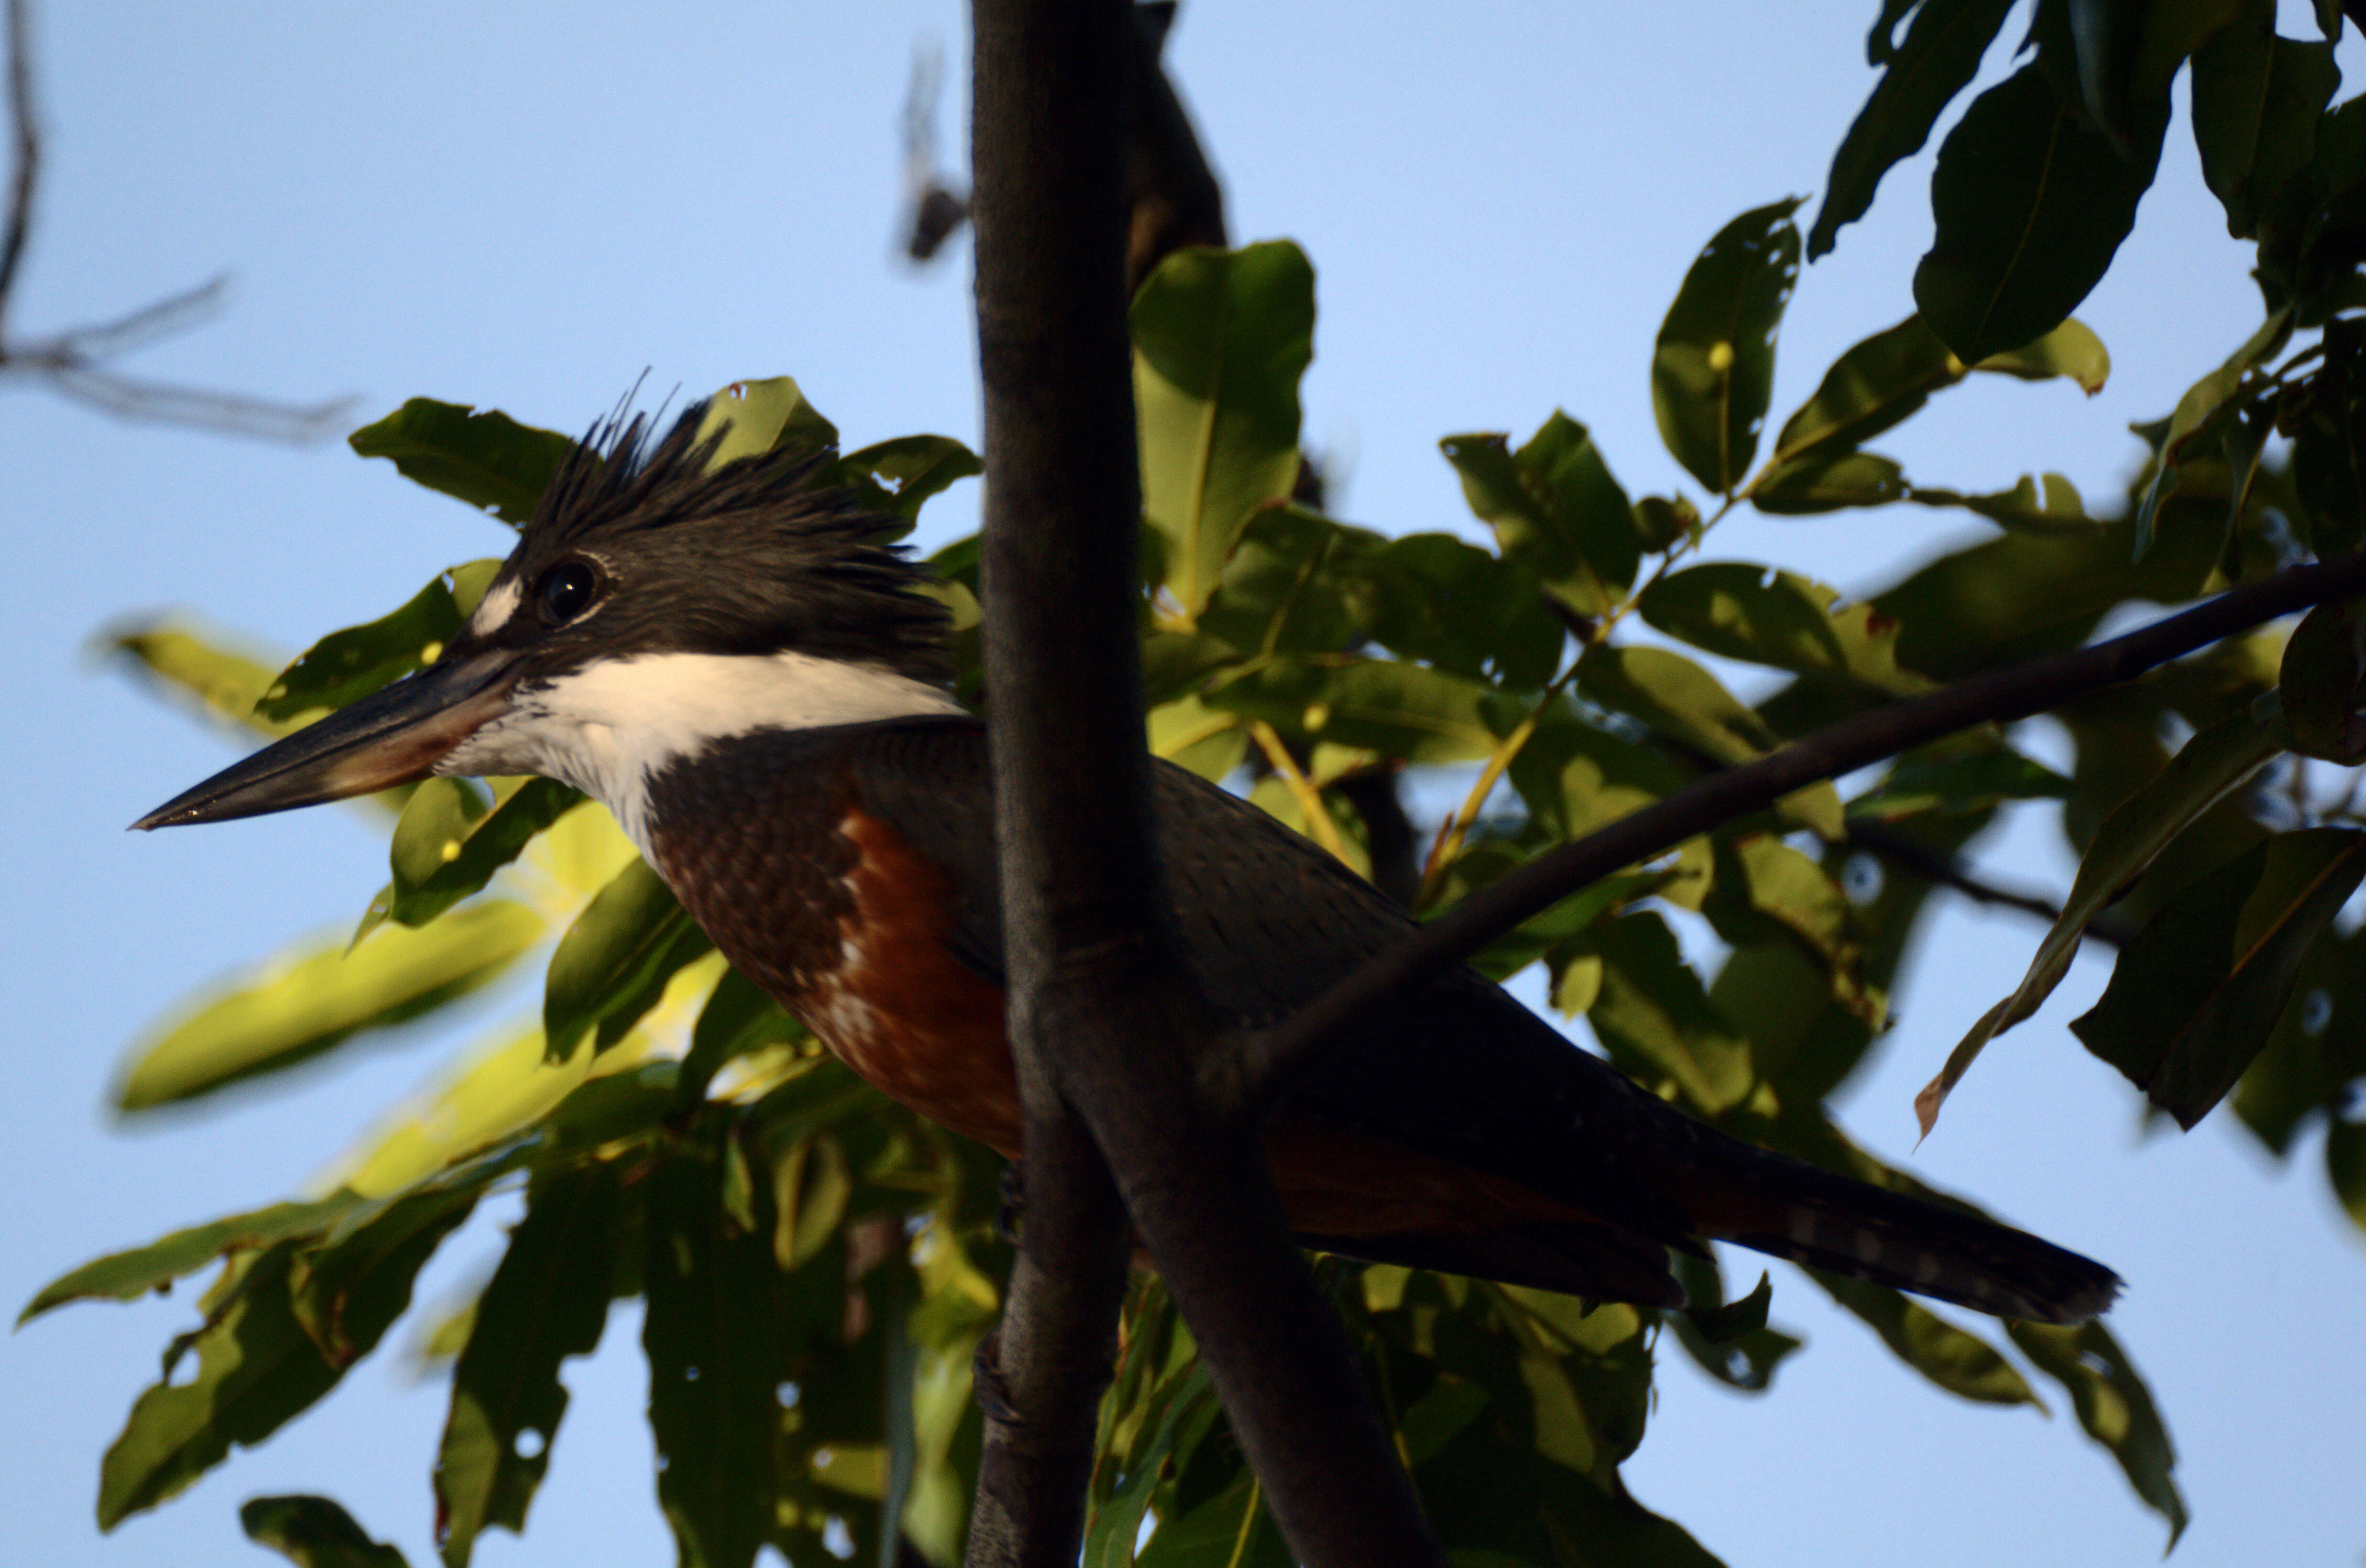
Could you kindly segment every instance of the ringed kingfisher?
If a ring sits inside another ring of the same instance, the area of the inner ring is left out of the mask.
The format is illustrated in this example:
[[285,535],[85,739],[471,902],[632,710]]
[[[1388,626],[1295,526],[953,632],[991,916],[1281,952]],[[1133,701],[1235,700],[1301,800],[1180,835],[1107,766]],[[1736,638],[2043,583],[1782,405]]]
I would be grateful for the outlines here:
[[[721,951],[865,1080],[917,1112],[1018,1159],[1022,1122],[1007,1036],[991,778],[985,726],[949,694],[948,616],[882,516],[814,480],[816,459],[775,452],[713,467],[697,406],[659,440],[647,416],[606,420],[567,458],[470,618],[433,664],[260,751],[142,818],[138,828],[231,819],[332,801],[439,775],[546,775],[603,803]],[[1461,969],[1358,1030],[1275,1116],[1266,1144],[1277,1189],[1304,1244],[1350,1256],[1533,1285],[1596,1300],[1682,1305],[1668,1252],[1715,1238],[2012,1319],[2072,1324],[2105,1310],[2121,1283],[2104,1266],[2018,1230],[1835,1174],[1728,1137],[1649,1093],[1470,969]],[[1246,1029],[1276,1022],[1403,936],[1414,918],[1318,847],[1215,784],[1164,762],[1153,769],[1159,849],[1185,956],[1218,1021]]]

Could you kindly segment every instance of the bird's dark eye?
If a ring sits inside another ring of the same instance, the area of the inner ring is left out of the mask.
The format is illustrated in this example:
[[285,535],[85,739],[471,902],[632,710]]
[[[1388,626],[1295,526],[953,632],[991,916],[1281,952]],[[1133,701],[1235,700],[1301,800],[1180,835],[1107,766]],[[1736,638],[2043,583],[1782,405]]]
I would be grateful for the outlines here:
[[536,591],[540,613],[546,624],[555,627],[574,620],[589,607],[595,596],[598,582],[592,567],[580,560],[569,560],[555,566],[541,577]]

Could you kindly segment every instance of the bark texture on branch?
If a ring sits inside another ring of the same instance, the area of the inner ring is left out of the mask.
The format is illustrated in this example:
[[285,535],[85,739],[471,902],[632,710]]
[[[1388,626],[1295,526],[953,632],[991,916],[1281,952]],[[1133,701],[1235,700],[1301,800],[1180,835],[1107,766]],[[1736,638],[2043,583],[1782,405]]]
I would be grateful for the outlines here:
[[1127,1209],[1163,1271],[1296,1558],[1324,1568],[1442,1562],[1355,1372],[1336,1320],[1297,1250],[1265,1167],[1261,1118],[1241,1113],[1223,1063],[1237,1044],[1209,1033],[1170,935],[1149,815],[1136,625],[1139,492],[1126,315],[1128,94],[1136,24],[1126,0],[975,0],[973,203],[986,473],[984,606],[1012,1036],[1026,1114],[1028,1211],[1019,1272],[999,1336],[970,1562],[1069,1566],[1077,1555],[1083,1480],[1123,1275]]

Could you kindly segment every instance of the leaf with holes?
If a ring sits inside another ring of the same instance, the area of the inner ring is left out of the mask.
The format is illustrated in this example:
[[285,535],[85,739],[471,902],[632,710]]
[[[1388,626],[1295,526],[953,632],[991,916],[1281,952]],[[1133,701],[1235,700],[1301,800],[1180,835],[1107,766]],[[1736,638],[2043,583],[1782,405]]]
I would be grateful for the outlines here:
[[543,492],[576,443],[562,434],[521,424],[501,412],[414,397],[390,415],[351,434],[347,442],[362,458],[387,457],[406,478],[487,511],[515,528],[528,521]]
[[1660,330],[1652,364],[1653,407],[1664,444],[1688,473],[1714,493],[1729,493],[1741,483],[1753,456],[1771,395],[1775,337],[1797,274],[1800,238],[1791,218],[1804,198],[1789,198],[1743,213],[1719,231],[1693,263]]
[[2171,896],[2124,952],[2101,1000],[2070,1026],[2090,1052],[2114,1066],[2188,1129],[2219,1101],[2260,1049],[2290,999],[2303,957],[2366,875],[2366,832],[2329,827],[2281,834]]
[[712,471],[738,459],[777,452],[816,456],[834,449],[839,439],[836,427],[814,409],[793,376],[777,376],[733,383],[708,399],[695,437],[700,442],[720,438],[708,464]]
[[446,1568],[466,1568],[477,1534],[492,1526],[521,1532],[569,1396],[558,1375],[563,1361],[595,1350],[605,1321],[621,1230],[623,1192],[615,1169],[595,1161],[538,1181],[530,1191],[525,1216],[512,1231],[501,1262],[479,1300],[468,1338],[454,1367],[450,1407],[434,1474]]
[[826,482],[851,487],[866,504],[912,523],[925,502],[962,479],[981,475],[982,461],[963,444],[949,437],[924,434],[894,439],[871,445],[843,456],[827,471]]
[[97,1506],[99,1528],[110,1530],[127,1517],[169,1499],[229,1456],[231,1447],[258,1444],[327,1393],[342,1376],[303,1331],[291,1308],[287,1283],[295,1244],[284,1241],[263,1252],[233,1260],[200,1304],[206,1323],[181,1350],[194,1349],[198,1360],[194,1376],[179,1384],[162,1380],[141,1394],[103,1462]]
[[358,1194],[343,1189],[323,1199],[279,1204],[173,1232],[143,1247],[107,1255],[75,1268],[42,1288],[21,1311],[17,1326],[70,1301],[108,1298],[130,1301],[234,1252],[251,1252],[283,1241],[317,1236],[366,1201]]

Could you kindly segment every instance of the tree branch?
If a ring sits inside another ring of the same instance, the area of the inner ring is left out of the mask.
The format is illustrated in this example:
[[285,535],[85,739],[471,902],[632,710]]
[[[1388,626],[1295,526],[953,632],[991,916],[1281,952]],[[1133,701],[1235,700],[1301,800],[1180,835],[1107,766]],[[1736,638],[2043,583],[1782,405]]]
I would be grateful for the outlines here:
[[191,324],[217,309],[227,286],[221,277],[142,308],[116,319],[31,340],[14,340],[6,329],[8,308],[28,238],[39,178],[41,146],[34,102],[28,0],[8,0],[6,78],[15,164],[5,229],[0,227],[0,373],[39,377],[61,392],[123,417],[191,425],[301,443],[328,433],[350,405],[350,398],[302,405],[142,380],[104,367],[105,361]]
[[2128,679],[2226,636],[2321,602],[2366,593],[2366,554],[2323,564],[2293,567],[2109,642],[2022,662],[1853,717],[1797,740],[1751,764],[1710,775],[1596,832],[1538,857],[1421,928],[1246,1047],[1243,1089],[1266,1103],[1278,1102],[1313,1070],[1355,1022],[1413,993],[1498,937],[1583,887],[1808,785],[1833,778],[1977,723],[2007,722],[2049,710],[2075,695]]
[[1012,1038],[1026,1114],[1028,1220],[998,1352],[1007,1409],[991,1410],[969,1561],[1070,1568],[1078,1554],[1078,1452],[1089,1455],[1098,1392],[1106,1381],[1126,1233],[1106,1194],[1111,1170],[1196,1341],[1296,1557],[1319,1568],[1442,1562],[1357,1376],[1335,1317],[1305,1266],[1269,1182],[1260,1118],[1212,1092],[1234,1044],[1211,1032],[1178,956],[1155,853],[1135,622],[1140,496],[1125,314],[1127,88],[1134,19],[1125,0],[975,0],[974,212],[986,473],[983,600]]
[[[1847,842],[1922,879],[1947,888],[1982,904],[2014,909],[2053,924],[2063,913],[2058,904],[2038,894],[2019,891],[1985,881],[1966,869],[1955,857],[1877,823],[1852,822],[1847,826]],[[2125,936],[2117,928],[2098,923],[2088,925],[2081,935],[2113,946],[2124,946]]]

